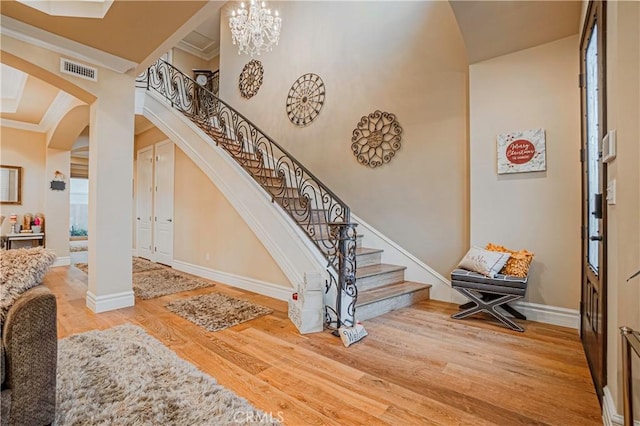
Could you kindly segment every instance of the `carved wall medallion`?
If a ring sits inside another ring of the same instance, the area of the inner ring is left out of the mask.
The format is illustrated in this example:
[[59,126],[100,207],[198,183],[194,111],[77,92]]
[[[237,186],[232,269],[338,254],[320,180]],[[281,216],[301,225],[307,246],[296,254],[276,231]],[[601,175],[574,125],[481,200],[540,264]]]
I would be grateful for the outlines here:
[[401,148],[401,137],[402,129],[397,121],[394,114],[377,110],[367,116],[362,117],[353,133],[351,149],[358,161],[362,164],[374,168],[382,165],[391,161],[395,154]]
[[258,91],[262,84],[264,71],[263,66],[260,61],[254,59],[245,65],[239,77],[239,88],[242,97],[248,99],[254,96]]
[[292,123],[298,126],[305,126],[309,124],[316,118],[323,106],[325,98],[325,87],[323,81],[318,75],[311,73],[307,73],[298,78],[293,84],[287,97],[286,104],[286,111],[289,118]]

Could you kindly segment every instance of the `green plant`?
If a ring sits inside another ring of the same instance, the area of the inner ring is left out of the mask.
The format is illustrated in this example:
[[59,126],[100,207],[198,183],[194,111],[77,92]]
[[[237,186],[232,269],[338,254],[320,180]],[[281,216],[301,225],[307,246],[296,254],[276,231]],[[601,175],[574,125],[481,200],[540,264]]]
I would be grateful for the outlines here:
[[76,229],[72,224],[70,232],[70,236],[88,236],[88,231],[85,229]]

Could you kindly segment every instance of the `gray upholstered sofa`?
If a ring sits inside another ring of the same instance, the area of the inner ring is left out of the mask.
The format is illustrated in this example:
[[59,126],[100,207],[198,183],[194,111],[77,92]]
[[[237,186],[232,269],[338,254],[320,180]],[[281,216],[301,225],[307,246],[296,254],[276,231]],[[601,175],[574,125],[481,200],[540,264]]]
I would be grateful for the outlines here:
[[55,417],[56,391],[57,341],[56,310],[56,298],[46,286],[39,285],[24,292],[13,304],[9,310],[2,328],[0,356],[2,389],[1,394],[1,425],[44,425],[53,423]]
[[0,333],[1,389],[1,425],[40,425],[52,423],[55,419],[57,348],[56,303],[55,297],[46,287],[41,284],[46,273],[57,257],[54,253],[41,247],[20,249],[0,250]]

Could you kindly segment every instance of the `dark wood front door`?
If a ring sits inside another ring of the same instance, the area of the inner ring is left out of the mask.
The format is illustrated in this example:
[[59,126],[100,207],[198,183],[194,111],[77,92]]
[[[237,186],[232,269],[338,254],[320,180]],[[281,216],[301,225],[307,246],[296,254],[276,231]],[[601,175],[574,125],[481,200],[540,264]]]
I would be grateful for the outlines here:
[[602,140],[606,133],[605,82],[605,23],[604,16],[606,3],[592,0],[589,5],[582,36],[580,49],[581,57],[581,98],[582,144],[581,148],[582,174],[582,275],[580,312],[581,316],[580,334],[598,397],[602,403],[603,388],[606,384],[606,325],[607,321],[606,250],[606,209],[605,198],[606,166],[602,160]]

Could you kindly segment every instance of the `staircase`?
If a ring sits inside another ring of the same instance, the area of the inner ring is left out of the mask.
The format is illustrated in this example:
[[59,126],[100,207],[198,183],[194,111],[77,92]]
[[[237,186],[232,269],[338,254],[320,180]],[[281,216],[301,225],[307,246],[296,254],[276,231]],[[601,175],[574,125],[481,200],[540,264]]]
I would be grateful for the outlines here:
[[351,324],[356,321],[362,321],[429,298],[430,285],[405,281],[405,267],[381,263],[384,250],[362,247],[362,236],[356,236],[355,224],[351,223],[349,207],[345,204],[293,157],[245,118],[210,92],[198,86],[188,77],[170,65],[160,60],[136,81],[148,90],[153,89],[210,136],[214,143],[225,150],[270,196],[272,202],[278,205],[295,221],[326,259],[329,276],[329,287],[337,290],[333,303],[328,303],[325,294],[325,308],[329,316],[329,325]]
[[404,276],[406,267],[382,263],[383,250],[379,249],[362,247],[362,236],[358,236],[357,241],[356,256],[357,262],[356,275],[358,291],[358,296],[356,304],[356,321],[362,321],[429,299],[431,285],[421,283],[406,281]]
[[[356,280],[358,292],[355,317],[356,321],[364,321],[381,315],[391,311],[412,305],[421,301],[429,299],[429,290],[431,285],[417,282],[405,281],[404,274],[406,267],[382,263],[383,250],[374,248],[362,247],[363,235],[358,235],[356,239]],[[304,219],[295,215],[302,212],[307,213],[302,204],[301,195],[297,188],[287,187],[284,177],[278,176],[275,170],[264,167],[261,160],[257,159],[254,153],[241,152],[241,148],[236,141],[225,136],[219,128],[214,128],[209,131],[215,135],[215,139],[237,158],[265,188],[274,197],[277,204],[281,205],[297,220]],[[327,215],[325,210],[311,210],[309,214],[311,223],[316,224],[307,230],[308,235],[322,249],[330,249],[330,245],[325,247],[321,242],[332,237],[325,231],[329,229],[323,222]]]

